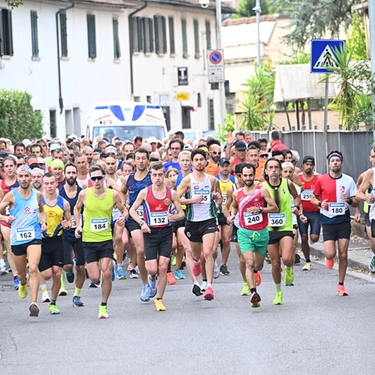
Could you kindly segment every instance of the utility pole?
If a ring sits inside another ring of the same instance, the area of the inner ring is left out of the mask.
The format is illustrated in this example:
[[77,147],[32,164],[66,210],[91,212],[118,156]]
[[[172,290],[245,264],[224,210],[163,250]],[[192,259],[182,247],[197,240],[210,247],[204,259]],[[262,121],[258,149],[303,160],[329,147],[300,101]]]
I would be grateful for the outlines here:
[[[218,50],[222,50],[222,19],[221,4],[221,0],[216,0],[216,32],[217,48]],[[225,102],[225,81],[220,81],[219,84],[220,107],[220,123],[222,127],[224,125],[224,121],[226,109]]]
[[375,4],[373,0],[369,0],[368,3],[369,26],[370,30],[370,56],[371,62],[372,84],[372,106],[373,124],[372,122],[373,128],[373,144],[375,137]]
[[260,71],[261,63],[261,50],[260,31],[260,19],[261,11],[260,0],[256,0],[256,6],[252,9],[254,10],[256,14],[257,32],[257,68],[258,72]]

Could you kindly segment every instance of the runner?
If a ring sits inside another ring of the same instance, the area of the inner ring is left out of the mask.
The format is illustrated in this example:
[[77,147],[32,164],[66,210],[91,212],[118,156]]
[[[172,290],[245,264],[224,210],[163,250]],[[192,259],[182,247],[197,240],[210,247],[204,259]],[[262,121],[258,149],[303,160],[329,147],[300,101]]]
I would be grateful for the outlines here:
[[[102,275],[102,301],[99,307],[98,319],[105,319],[109,317],[107,305],[108,300],[112,287],[111,271],[114,251],[112,233],[110,225],[112,217],[112,210],[115,205],[123,215],[127,213],[118,193],[112,189],[104,187],[105,170],[99,165],[94,165],[89,169],[90,179],[94,186],[80,192],[78,198],[77,203],[74,209],[74,218],[80,217],[81,210],[84,206],[84,213],[83,218],[84,220],[83,231],[80,223],[76,222],[77,227],[75,231],[76,238],[80,238],[82,234],[83,247],[87,269],[90,279],[94,282],[98,282],[100,278],[100,271]],[[124,216],[118,219],[118,225],[124,225]],[[100,260],[100,269],[98,263]]]
[[[162,162],[154,162],[151,166],[151,175],[152,185],[142,190],[138,195],[136,200],[130,209],[129,213],[138,224],[143,232],[145,248],[145,263],[149,276],[150,297],[156,297],[155,302],[156,311],[165,311],[166,309],[163,303],[163,298],[167,282],[167,270],[171,255],[172,239],[172,222],[183,219],[184,215],[176,192],[164,184],[164,168]],[[137,210],[142,204],[145,221],[137,214]],[[172,202],[178,214],[172,214]],[[156,289],[156,275],[158,275],[158,286]]]

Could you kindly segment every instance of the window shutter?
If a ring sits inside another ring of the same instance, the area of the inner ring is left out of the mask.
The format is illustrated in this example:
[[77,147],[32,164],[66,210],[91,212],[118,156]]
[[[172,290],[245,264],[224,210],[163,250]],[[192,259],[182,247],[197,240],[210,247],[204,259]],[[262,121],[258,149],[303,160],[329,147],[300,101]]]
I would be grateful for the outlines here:
[[174,21],[173,17],[169,17],[168,22],[169,20],[169,31],[170,49],[170,54],[174,55],[175,53],[175,46],[174,29]]
[[182,40],[183,52],[183,56],[184,58],[188,58],[188,47],[187,34],[187,30],[186,19],[182,18],[181,20],[182,30]]
[[207,19],[205,23],[206,33],[206,43],[207,51],[208,51],[212,49],[211,38],[211,27],[209,19],[208,21]]
[[1,9],[0,10],[0,56],[3,56],[4,54],[4,38],[3,21],[3,13]]
[[159,54],[161,53],[160,42],[160,38],[161,38],[159,30],[159,23],[160,21],[158,16],[154,16],[154,20],[155,38],[155,51],[158,55]]
[[113,32],[114,50],[114,57],[115,59],[119,59],[121,56],[120,46],[119,35],[118,24],[118,20],[117,18],[113,18]]
[[61,13],[59,14],[60,18],[60,34],[61,52],[61,56],[64,57],[68,57],[68,50],[67,31],[67,18],[66,13]]
[[39,56],[38,39],[38,19],[37,12],[32,10],[30,11],[31,23],[31,29],[32,49],[32,57],[37,57]]
[[10,10],[7,11],[8,27],[8,55],[12,56],[14,55],[13,44],[13,40],[12,21],[12,14]]
[[94,59],[95,59],[97,55],[96,50],[96,38],[95,19],[95,15],[88,14],[87,17],[88,37],[88,52],[89,58]]
[[199,24],[197,19],[194,19],[194,34],[195,52],[195,58],[199,58],[200,56],[200,49],[199,32]]
[[162,24],[163,44],[162,53],[165,54],[167,53],[167,38],[166,23],[166,19],[163,15],[161,18]]
[[153,24],[153,20],[152,18],[148,18],[149,28],[149,38],[150,52],[154,53],[153,52],[155,51],[154,44],[154,39]]

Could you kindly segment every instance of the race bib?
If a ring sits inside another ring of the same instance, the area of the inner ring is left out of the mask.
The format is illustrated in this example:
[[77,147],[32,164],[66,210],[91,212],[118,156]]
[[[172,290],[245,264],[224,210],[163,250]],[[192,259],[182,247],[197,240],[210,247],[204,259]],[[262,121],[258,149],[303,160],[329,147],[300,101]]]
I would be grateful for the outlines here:
[[211,194],[210,190],[194,190],[194,195],[202,195],[202,201],[199,203],[204,204],[210,204],[211,202]]
[[35,239],[35,232],[34,227],[22,227],[17,229],[16,236],[17,241],[26,241],[24,240],[30,241],[34,239]]
[[[75,228],[77,227],[77,223],[74,215],[72,215],[71,217],[72,227],[70,228]],[[80,225],[81,221],[82,215],[80,215],[79,222]]]
[[311,190],[304,190],[301,194],[301,200],[306,201],[310,201],[311,197],[312,197],[313,191]]
[[107,218],[104,218],[100,219],[91,219],[90,222],[90,230],[93,232],[98,232],[103,231],[108,229],[108,220]]
[[286,217],[285,213],[270,213],[269,215],[268,213],[269,226],[276,227],[280,227],[285,225],[286,223]]
[[162,212],[160,213],[151,213],[150,222],[151,226],[154,227],[167,225],[169,222],[167,214],[167,212]]
[[143,215],[143,205],[140,205],[136,211],[137,215],[143,220],[144,216]]
[[328,212],[333,215],[337,216],[338,215],[344,215],[345,213],[345,203],[336,203],[330,202],[328,206]]
[[227,200],[227,195],[226,194],[222,194],[222,199],[223,199],[222,201],[222,205],[225,205]]
[[254,214],[249,213],[251,212],[245,212],[244,215],[244,220],[247,226],[248,225],[252,225],[257,224],[263,222],[263,217],[262,213]]
[[9,206],[7,206],[5,210],[5,215],[9,216],[10,215]]

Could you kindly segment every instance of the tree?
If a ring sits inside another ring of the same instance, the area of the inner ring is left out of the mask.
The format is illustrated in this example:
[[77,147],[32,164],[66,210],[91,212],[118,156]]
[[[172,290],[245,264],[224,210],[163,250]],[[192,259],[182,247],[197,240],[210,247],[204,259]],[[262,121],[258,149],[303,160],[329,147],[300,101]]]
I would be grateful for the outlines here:
[[328,36],[332,38],[339,36],[340,27],[348,28],[351,23],[352,16],[351,7],[355,4],[362,1],[360,0],[276,0],[276,4],[277,12],[291,16],[291,22],[288,28],[291,31],[284,37],[287,44],[293,45],[299,50],[304,49],[311,39],[319,39]]
[[[253,8],[255,8],[256,4],[256,0],[243,0],[239,3],[238,8],[238,16],[241,17],[246,17],[255,16],[256,14]],[[270,0],[260,0],[261,14],[270,14],[276,11],[275,7],[271,4]]]
[[34,139],[35,138],[40,138],[43,134],[42,117],[40,112],[35,112],[31,104],[31,95],[25,92],[13,90],[8,90],[2,89],[0,92],[0,134],[9,138],[12,142],[16,142],[26,138]]
[[347,31],[346,36],[346,45],[347,49],[351,51],[351,59],[357,61],[362,60],[366,60],[367,58],[366,38],[364,18],[357,13],[356,12],[353,16],[351,25]]
[[7,4],[13,9],[19,7],[21,5],[23,5],[23,0],[5,0],[6,4]]

